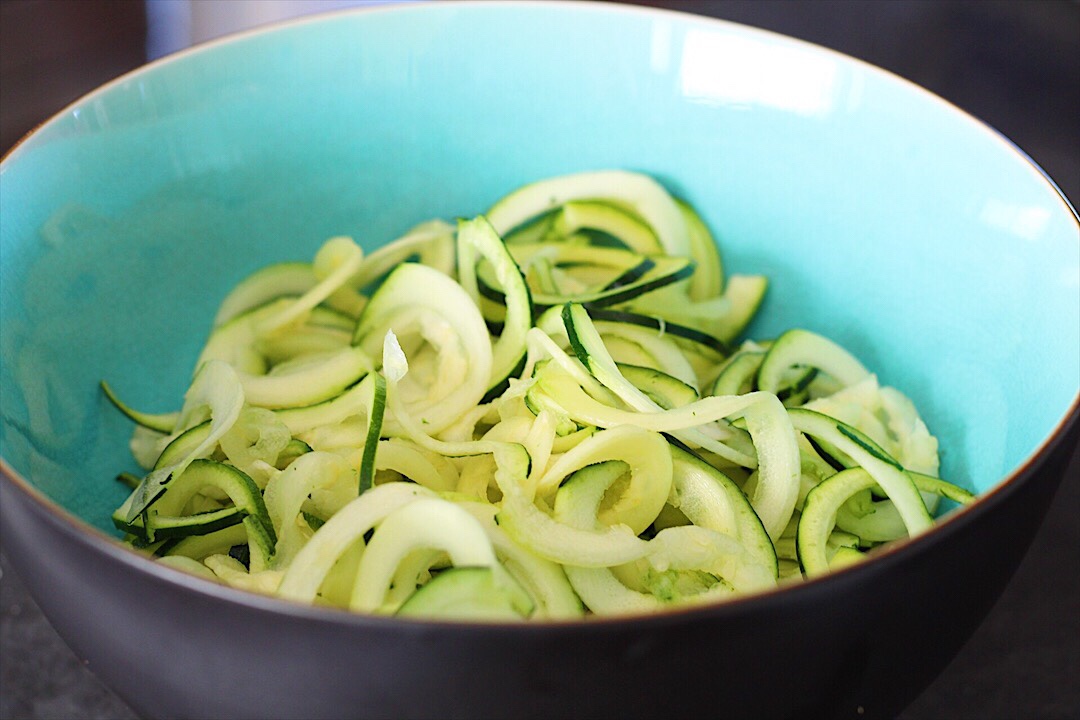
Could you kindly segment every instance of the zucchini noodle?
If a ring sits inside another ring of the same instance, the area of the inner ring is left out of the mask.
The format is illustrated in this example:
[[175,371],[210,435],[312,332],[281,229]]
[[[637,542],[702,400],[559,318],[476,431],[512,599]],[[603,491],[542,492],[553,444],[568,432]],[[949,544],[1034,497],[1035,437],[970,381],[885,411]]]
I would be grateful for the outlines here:
[[192,577],[301,602],[379,615],[499,622],[632,614],[724,601],[863,561],[877,546],[925,532],[944,511],[973,500],[971,493],[938,477],[938,445],[912,402],[834,341],[797,327],[774,338],[744,339],[769,285],[763,276],[726,275],[705,219],[646,174],[606,170],[545,179],[514,191],[471,220],[425,222],[367,256],[350,237],[333,237],[308,261],[270,265],[242,280],[220,303],[185,397],[177,412],[152,414],[132,408],[103,380],[103,393],[136,426],[130,447],[146,475],[120,474],[131,490],[112,518],[130,546]]

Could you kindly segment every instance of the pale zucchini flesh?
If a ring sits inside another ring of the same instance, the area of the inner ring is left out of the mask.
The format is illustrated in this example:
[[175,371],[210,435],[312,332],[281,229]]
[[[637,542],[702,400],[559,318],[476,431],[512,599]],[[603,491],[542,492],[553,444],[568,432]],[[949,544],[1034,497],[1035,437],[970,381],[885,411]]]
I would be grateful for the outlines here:
[[862,562],[880,545],[928,531],[941,511],[973,501],[972,494],[938,474],[938,444],[909,398],[882,383],[842,344],[802,328],[740,343],[765,305],[768,279],[760,275],[726,275],[708,208],[692,206],[643,173],[609,170],[552,177],[512,191],[480,217],[423,223],[370,254],[344,236],[330,238],[308,262],[280,263],[254,272],[224,296],[184,399],[159,401],[176,412],[148,413],[132,408],[102,382],[107,399],[137,426],[131,445],[146,475],[119,474],[129,491],[112,520],[133,546],[174,568],[246,590],[364,613],[467,622],[536,622],[652,612],[682,605],[714,603]]

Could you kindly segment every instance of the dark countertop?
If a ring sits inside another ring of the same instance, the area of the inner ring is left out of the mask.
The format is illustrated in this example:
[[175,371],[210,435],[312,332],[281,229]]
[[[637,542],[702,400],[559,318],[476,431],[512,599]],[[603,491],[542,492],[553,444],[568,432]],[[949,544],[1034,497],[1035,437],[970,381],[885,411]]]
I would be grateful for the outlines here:
[[[1076,0],[1009,2],[762,1],[756,2],[646,2],[724,18],[803,38],[859,57],[921,84],[1002,131],[1045,168],[1075,205],[1080,199],[1080,4]],[[1016,575],[984,623],[941,676],[901,715],[902,720],[977,718],[981,720],[1080,718],[1080,453],[1078,449],[1043,526]],[[140,62],[145,22],[140,2],[5,0],[0,6],[2,32],[0,74],[2,129],[0,148],[7,148],[20,134],[70,100]],[[55,634],[4,559],[0,560],[0,717],[14,720],[87,718],[119,720],[136,716],[94,678]]]

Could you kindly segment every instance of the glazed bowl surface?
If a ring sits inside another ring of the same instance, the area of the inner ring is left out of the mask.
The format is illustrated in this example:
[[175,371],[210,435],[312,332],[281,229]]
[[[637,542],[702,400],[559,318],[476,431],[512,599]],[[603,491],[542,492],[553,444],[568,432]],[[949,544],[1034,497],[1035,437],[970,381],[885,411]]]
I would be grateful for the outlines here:
[[[1076,442],[1080,364],[1080,245],[1076,213],[1048,179],[1007,140],[938,98],[880,70],[811,45],[732,24],[672,13],[577,3],[465,3],[344,12],[229,38],[157,62],[78,101],[26,138],[0,164],[0,396],[4,548],[59,632],[102,678],[146,717],[655,716],[721,706],[732,717],[889,716],[911,699],[959,647],[1004,586],[1038,524]],[[152,411],[174,410],[219,300],[242,276],[269,262],[307,258],[330,235],[351,235],[369,251],[425,218],[476,215],[513,187],[550,175],[603,167],[646,171],[698,208],[717,236],[728,272],[768,274],[771,291],[750,336],[766,338],[795,324],[833,337],[915,401],[942,445],[942,475],[984,496],[931,533],[832,577],[725,605],[638,619],[514,628],[401,622],[304,608],[187,579],[121,548],[108,518],[126,492],[112,479],[119,469],[134,469],[127,446],[131,426],[102,398],[97,382],[108,378],[133,405]]]

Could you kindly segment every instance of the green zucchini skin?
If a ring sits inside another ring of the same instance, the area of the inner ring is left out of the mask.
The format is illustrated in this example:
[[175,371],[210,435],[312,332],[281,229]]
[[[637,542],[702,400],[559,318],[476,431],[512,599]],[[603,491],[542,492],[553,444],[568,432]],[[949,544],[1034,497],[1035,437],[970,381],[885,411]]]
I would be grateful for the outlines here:
[[414,593],[400,608],[396,614],[402,617],[460,620],[517,621],[525,619],[516,608],[513,596],[498,585],[492,570],[486,567],[453,567],[438,574]]

